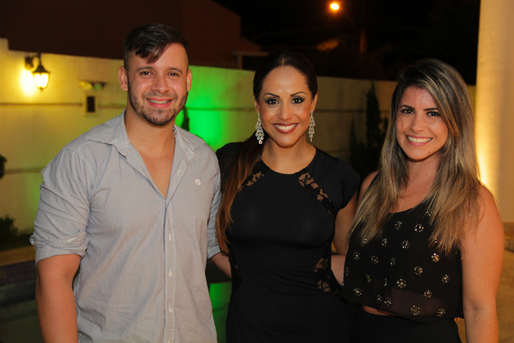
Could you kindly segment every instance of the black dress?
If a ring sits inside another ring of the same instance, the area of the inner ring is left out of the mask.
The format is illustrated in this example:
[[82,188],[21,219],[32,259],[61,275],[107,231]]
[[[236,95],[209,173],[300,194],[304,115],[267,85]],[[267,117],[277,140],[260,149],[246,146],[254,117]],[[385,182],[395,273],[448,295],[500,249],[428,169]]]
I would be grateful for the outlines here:
[[[255,166],[252,174],[243,184],[233,203],[231,212],[233,221],[227,232],[232,270],[232,292],[227,320],[227,342],[349,342],[349,319],[348,310],[340,295],[341,290],[331,270],[331,241],[334,234],[336,213],[349,202],[358,187],[358,175],[345,163],[317,149],[314,159],[306,168],[294,174],[281,174],[273,171],[260,160]],[[238,145],[230,144],[217,151],[223,173]]]

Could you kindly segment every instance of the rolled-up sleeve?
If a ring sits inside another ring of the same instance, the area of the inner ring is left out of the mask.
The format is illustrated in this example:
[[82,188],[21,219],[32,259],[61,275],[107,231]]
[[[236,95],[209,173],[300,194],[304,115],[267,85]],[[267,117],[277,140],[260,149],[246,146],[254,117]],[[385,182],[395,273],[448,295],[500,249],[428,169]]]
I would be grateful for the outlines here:
[[211,210],[208,225],[208,259],[220,252],[219,245],[216,236],[216,218],[221,199],[220,180],[219,171],[216,178],[216,189],[211,206]]
[[93,177],[92,169],[80,155],[75,151],[65,148],[54,158],[42,172],[43,182],[40,187],[41,192],[35,224],[34,233],[31,237],[31,242],[36,251],[36,263],[40,260],[56,255],[71,254],[76,254],[83,257],[87,248],[89,240],[86,230],[89,216],[89,195]]

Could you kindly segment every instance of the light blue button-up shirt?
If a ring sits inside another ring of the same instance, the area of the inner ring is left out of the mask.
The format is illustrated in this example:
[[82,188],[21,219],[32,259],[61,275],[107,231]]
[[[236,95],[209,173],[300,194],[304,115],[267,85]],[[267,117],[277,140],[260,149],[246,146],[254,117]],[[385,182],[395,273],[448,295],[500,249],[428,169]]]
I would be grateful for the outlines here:
[[219,252],[214,231],[215,217],[220,199],[218,163],[215,154],[201,139],[177,127],[175,151],[167,198],[163,197],[150,175],[141,156],[128,140],[123,114],[82,135],[64,147],[42,172],[44,181],[41,186],[41,194],[32,242],[36,250],[36,261],[60,254],[79,254],[82,258],[79,271],[73,283],[76,302],[79,337],[79,342],[216,342],[216,335],[205,275],[206,259]]

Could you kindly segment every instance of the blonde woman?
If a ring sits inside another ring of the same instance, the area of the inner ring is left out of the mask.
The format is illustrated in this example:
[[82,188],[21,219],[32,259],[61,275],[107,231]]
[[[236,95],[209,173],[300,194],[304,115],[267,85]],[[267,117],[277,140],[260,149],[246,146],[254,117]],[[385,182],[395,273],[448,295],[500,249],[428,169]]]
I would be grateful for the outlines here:
[[381,156],[379,170],[364,180],[360,195],[359,206],[352,228],[351,239],[345,266],[345,278],[343,290],[345,297],[360,304],[353,332],[354,342],[460,342],[455,317],[465,317],[467,342],[498,342],[498,330],[496,307],[496,297],[503,257],[504,241],[502,224],[492,195],[479,181],[474,135],[474,116],[466,85],[455,69],[439,60],[426,58],[402,70],[392,99],[390,123]]

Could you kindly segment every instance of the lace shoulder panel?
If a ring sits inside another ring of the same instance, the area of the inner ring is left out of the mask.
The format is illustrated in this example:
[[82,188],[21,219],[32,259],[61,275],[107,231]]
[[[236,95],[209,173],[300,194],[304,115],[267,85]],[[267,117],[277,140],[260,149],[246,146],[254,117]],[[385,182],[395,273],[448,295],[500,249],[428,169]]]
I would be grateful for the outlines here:
[[337,210],[334,205],[332,201],[328,195],[313,178],[307,170],[303,170],[297,173],[299,183],[303,187],[318,201],[323,205],[324,205],[331,215],[335,218],[337,215]]
[[257,162],[253,168],[252,172],[249,176],[242,184],[239,191],[241,191],[245,188],[253,185],[263,177],[270,169],[260,160],[261,161]]

